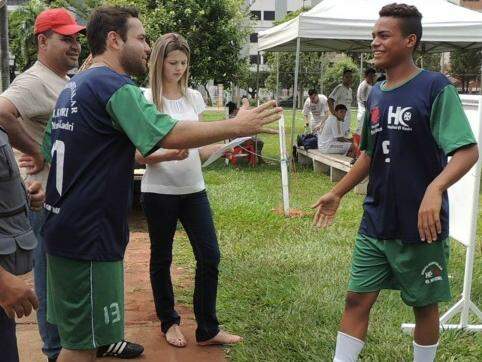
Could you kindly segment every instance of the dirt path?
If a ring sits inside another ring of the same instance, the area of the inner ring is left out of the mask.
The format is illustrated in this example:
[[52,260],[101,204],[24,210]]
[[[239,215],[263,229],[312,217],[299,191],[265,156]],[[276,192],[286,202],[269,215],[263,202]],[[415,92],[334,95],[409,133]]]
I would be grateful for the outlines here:
[[[148,274],[149,244],[146,225],[140,213],[136,212],[131,218],[131,240],[125,256],[125,292],[126,326],[125,331],[126,339],[143,344],[145,348],[144,354],[139,360],[145,361],[182,362],[226,362],[223,349],[218,347],[198,347],[195,342],[194,332],[196,325],[192,310],[184,306],[178,306],[177,310],[181,314],[182,322],[181,328],[188,341],[188,347],[179,349],[168,345],[161,334],[160,325],[155,312]],[[17,327],[17,334],[20,356],[20,362],[43,362],[47,360],[41,352],[41,341],[37,329],[35,316],[31,316],[27,319],[21,320]],[[185,285],[183,270],[174,266],[172,270],[174,283],[181,281]],[[118,359],[104,358],[98,360],[107,362],[112,361],[119,361]],[[31,284],[31,276],[29,275],[28,279]]]

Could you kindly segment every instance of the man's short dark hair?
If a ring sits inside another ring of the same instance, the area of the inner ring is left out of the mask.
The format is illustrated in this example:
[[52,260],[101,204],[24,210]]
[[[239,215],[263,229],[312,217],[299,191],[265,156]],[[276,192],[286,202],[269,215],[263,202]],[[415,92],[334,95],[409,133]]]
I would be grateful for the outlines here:
[[94,10],[87,26],[87,39],[92,55],[95,56],[104,53],[106,49],[106,44],[107,34],[112,31],[113,31],[119,34],[123,41],[127,40],[128,27],[127,22],[129,18],[138,18],[138,12],[136,8],[128,7],[106,6],[104,7],[100,7]]
[[344,69],[343,74],[343,76],[349,73],[353,73],[354,72],[350,69]]
[[393,17],[398,19],[400,24],[400,28],[403,36],[407,37],[412,34],[415,34],[417,39],[415,44],[414,51],[418,46],[421,40],[422,36],[422,15],[415,6],[403,4],[392,3],[383,7],[380,11],[379,14],[380,17]]
[[376,74],[376,70],[373,68],[367,68],[364,73],[365,77],[370,75],[372,74]]
[[337,106],[336,104],[335,111],[335,112],[340,110],[344,110],[347,111],[347,107],[343,104],[338,104]]
[[316,89],[312,88],[314,89],[309,89],[308,91],[308,95],[311,96],[317,94],[318,94],[318,93],[317,89]]

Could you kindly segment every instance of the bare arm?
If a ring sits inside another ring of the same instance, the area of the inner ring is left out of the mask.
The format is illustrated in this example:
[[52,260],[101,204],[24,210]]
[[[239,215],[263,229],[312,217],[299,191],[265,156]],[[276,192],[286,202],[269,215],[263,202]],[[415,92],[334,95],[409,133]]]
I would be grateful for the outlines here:
[[8,100],[6,98],[0,97],[0,126],[4,128],[7,132],[11,143],[13,147],[25,153],[32,155],[40,152],[40,147],[28,134],[22,125],[18,120],[19,114],[16,107]]
[[303,114],[305,125],[306,126],[308,126],[309,122],[309,118],[308,118],[310,111],[309,104],[310,100],[311,99],[307,98],[304,104],[303,109]]
[[163,150],[158,150],[149,155],[150,156],[143,157],[140,152],[136,149],[135,158],[137,163],[144,164],[153,164],[161,162],[176,160],[182,160],[188,157],[190,151],[186,149],[179,149],[165,150],[161,149]]
[[355,163],[348,173],[336,184],[330,192],[335,193],[338,197],[342,198],[345,194],[351,190],[368,176],[371,162],[371,157],[364,152],[362,152],[360,156]]
[[210,122],[190,122],[182,121],[178,122],[168,135],[166,135],[160,143],[161,147],[170,149],[173,148],[194,148],[214,143],[225,139],[251,135],[260,133],[264,131],[264,126],[279,119],[283,110],[281,107],[275,107],[275,101],[270,101],[256,108],[248,110],[246,107],[241,108],[235,118],[227,120]]
[[444,169],[430,184],[427,188],[419,209],[418,220],[418,226],[421,240],[430,242],[437,240],[438,236],[442,231],[440,217],[440,213],[443,193],[452,185],[465,175],[477,161],[479,156],[477,144],[462,148],[456,151],[450,161]]
[[225,147],[224,146],[224,144],[218,143],[210,145],[208,145],[203,147],[199,149],[199,153],[201,161],[203,162],[207,160],[212,154],[221,148]]
[[368,176],[371,161],[371,157],[362,152],[362,153],[352,168],[333,188],[333,189],[321,197],[312,207],[316,209],[315,215],[312,223],[318,227],[326,227],[332,224],[340,202],[342,197]]
[[327,100],[328,106],[330,113],[334,115],[335,113],[335,102],[333,98],[328,98],[328,102]]

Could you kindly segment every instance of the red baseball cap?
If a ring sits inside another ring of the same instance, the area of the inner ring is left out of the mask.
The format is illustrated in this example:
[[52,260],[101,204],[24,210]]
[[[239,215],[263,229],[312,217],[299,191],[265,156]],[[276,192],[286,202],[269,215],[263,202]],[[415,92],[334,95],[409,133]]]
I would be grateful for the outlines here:
[[51,30],[59,34],[69,36],[67,35],[72,35],[84,30],[85,30],[85,26],[78,25],[73,14],[69,11],[64,8],[56,8],[54,9],[48,9],[41,12],[36,18],[34,26],[34,34],[38,34],[46,31]]

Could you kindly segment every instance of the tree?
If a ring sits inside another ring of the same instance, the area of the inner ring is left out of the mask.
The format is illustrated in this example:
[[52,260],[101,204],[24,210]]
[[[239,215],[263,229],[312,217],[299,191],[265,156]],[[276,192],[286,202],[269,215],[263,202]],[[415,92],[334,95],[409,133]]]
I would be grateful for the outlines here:
[[439,53],[431,54],[416,52],[414,55],[414,57],[416,65],[421,67],[427,70],[434,71],[440,71],[441,65],[440,67],[441,61],[441,54]]
[[265,71],[260,71],[258,75],[250,69],[246,62],[239,74],[238,82],[236,82],[238,86],[244,89],[249,93],[252,98],[255,98],[259,92],[258,85],[259,83],[259,88],[266,88],[266,80],[269,76],[269,72]]
[[[85,1],[75,0],[58,0],[52,1],[32,0],[25,6],[21,7],[11,15],[10,28],[13,35],[11,42],[12,51],[16,58],[19,69],[23,71],[36,60],[36,49],[33,28],[34,21],[39,12],[49,6],[53,7],[63,6],[74,12],[77,16],[86,21],[93,8],[101,4],[122,5],[134,6],[138,9],[147,34],[150,40],[154,41],[162,34],[174,31],[183,35],[191,46],[191,80],[194,85],[206,85],[208,81],[213,79],[217,83],[227,84],[239,81],[239,75],[242,71],[247,59],[240,58],[239,54],[251,31],[248,10],[243,0],[182,0],[89,0]],[[83,48],[81,60],[85,58],[88,52],[85,36],[80,38]],[[139,82],[145,82],[143,77]]]
[[322,79],[324,89],[327,95],[342,81],[343,73],[346,70],[351,70],[353,73],[353,84],[352,89],[356,90],[360,81],[358,67],[350,57],[346,56],[341,57],[328,64],[324,71]]
[[[293,88],[294,81],[295,53],[289,52],[285,52],[277,53],[269,52],[266,56],[268,66],[270,70],[266,82],[266,87],[274,93],[276,92],[277,68],[279,60],[279,89]],[[300,100],[303,93],[303,89],[308,88],[319,87],[320,83],[323,66],[325,62],[322,52],[308,52],[306,53],[300,53],[299,76],[298,80],[299,90],[299,95],[298,99]],[[307,8],[302,8],[289,14],[280,21],[275,22],[276,25],[286,22],[296,17],[309,9]]]
[[141,18],[149,38],[154,41],[162,34],[174,31],[183,35],[191,46],[191,80],[194,85],[205,85],[211,80],[220,83],[228,84],[239,81],[239,75],[243,70],[246,59],[240,57],[240,51],[246,42],[251,31],[248,10],[244,0],[182,0],[114,0],[109,3],[135,6],[140,10]]
[[[41,0],[32,0],[20,7],[9,15],[10,49],[15,58],[15,65],[18,70],[23,72],[33,64],[37,58],[37,48],[35,38],[33,31],[36,16],[42,11],[49,7],[63,7],[68,9],[76,15],[78,21],[85,24],[93,8],[101,4],[102,0],[89,0],[85,1],[75,0],[57,0],[53,1]],[[80,40],[82,47],[82,51],[80,59],[84,59],[87,55],[89,51],[85,37],[81,37]]]
[[450,56],[451,69],[451,73],[457,78],[461,80],[462,84],[462,93],[468,93],[469,89],[469,82],[476,79],[480,73],[480,69],[481,65],[482,57],[480,50],[458,50],[452,52]]

